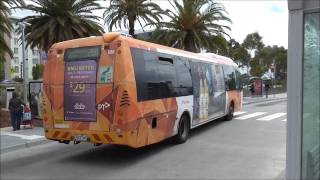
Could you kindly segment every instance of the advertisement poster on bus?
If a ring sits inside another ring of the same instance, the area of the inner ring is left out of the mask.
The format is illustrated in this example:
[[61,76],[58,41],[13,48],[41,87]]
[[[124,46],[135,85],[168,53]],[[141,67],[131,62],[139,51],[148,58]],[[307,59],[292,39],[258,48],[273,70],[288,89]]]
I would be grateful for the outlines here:
[[64,112],[65,120],[88,121],[96,121],[96,110],[95,106],[96,102],[95,98],[96,90],[96,72],[97,66],[96,61],[90,60],[84,61],[78,61],[66,62],[65,69],[65,75],[64,98]]
[[225,97],[224,88],[224,84],[222,70],[221,68],[213,68],[211,65],[197,62],[191,62],[191,69],[193,81],[194,101],[194,109],[193,126],[213,117],[215,117],[224,112],[225,103],[224,101]]

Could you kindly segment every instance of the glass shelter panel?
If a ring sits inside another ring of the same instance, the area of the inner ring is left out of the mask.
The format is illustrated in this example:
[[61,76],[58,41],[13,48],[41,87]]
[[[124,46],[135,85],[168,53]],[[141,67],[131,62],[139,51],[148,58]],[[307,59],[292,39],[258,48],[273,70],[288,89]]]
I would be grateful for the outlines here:
[[320,13],[311,13],[305,14],[304,21],[304,65],[303,69],[304,73],[303,86],[303,118],[302,141],[302,179],[320,179],[320,111],[320,45]]

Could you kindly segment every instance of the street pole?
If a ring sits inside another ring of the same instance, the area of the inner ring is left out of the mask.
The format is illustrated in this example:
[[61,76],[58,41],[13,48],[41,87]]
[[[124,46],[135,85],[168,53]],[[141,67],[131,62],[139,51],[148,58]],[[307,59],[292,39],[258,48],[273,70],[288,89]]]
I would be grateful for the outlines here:
[[23,99],[26,104],[27,101],[28,84],[28,60],[25,53],[25,31],[24,33],[25,28],[25,24],[22,22],[20,25],[20,26],[22,29],[22,50],[23,66]]

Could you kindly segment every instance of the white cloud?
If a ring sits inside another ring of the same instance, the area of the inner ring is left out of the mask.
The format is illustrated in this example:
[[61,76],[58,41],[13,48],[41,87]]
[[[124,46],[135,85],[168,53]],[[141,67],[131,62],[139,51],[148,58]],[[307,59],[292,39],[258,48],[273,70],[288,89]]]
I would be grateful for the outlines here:
[[[242,42],[248,33],[257,32],[263,37],[263,42],[267,45],[275,45],[287,47],[288,35],[288,18],[287,1],[218,1],[224,4],[233,22],[232,26],[231,36],[237,40],[237,41]],[[274,7],[277,7],[277,11],[275,13]]]

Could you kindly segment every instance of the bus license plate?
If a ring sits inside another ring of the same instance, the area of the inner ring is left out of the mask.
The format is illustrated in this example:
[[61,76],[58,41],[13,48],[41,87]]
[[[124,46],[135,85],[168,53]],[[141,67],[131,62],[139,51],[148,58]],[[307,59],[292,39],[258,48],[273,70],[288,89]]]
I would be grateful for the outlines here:
[[84,142],[88,141],[88,137],[84,135],[77,135],[75,136],[74,137],[74,141]]

